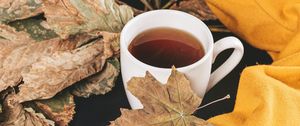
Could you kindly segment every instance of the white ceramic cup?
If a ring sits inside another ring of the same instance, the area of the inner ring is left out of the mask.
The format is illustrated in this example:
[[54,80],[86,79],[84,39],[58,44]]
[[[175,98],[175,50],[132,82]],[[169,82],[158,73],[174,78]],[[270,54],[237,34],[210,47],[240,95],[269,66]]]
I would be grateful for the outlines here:
[[[238,38],[232,37],[227,37],[220,40],[215,43],[213,39],[212,34],[209,29],[202,21],[195,17],[189,14],[183,12],[172,10],[157,10],[144,13],[137,16],[128,22],[123,29],[121,33],[120,43],[121,51],[121,71],[123,79],[123,83],[125,88],[126,94],[132,109],[139,109],[144,107],[137,98],[130,93],[127,88],[127,82],[133,77],[144,77],[147,70],[159,81],[164,84],[168,81],[167,80],[171,73],[171,69],[164,68],[160,68],[148,65],[142,62],[137,59],[129,52],[128,47],[132,41],[137,35],[146,30],[154,28],[163,27],[168,27],[182,30],[191,34],[198,39],[201,44],[204,48],[205,54],[200,60],[190,65],[176,69],[186,75],[186,76],[191,82],[192,89],[201,97],[218,82],[223,78],[239,63],[243,56],[244,50],[243,46]],[[231,48],[235,49],[234,50],[231,56],[216,70],[211,74],[211,70],[212,64],[219,53],[225,50]]]

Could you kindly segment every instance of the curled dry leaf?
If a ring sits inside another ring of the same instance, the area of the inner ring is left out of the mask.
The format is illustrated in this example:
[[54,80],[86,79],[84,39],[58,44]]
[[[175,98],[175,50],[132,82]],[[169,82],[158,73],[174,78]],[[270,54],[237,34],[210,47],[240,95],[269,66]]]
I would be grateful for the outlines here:
[[73,119],[73,115],[75,114],[75,108],[74,97],[67,91],[66,91],[56,95],[56,96],[50,99],[38,101],[35,101],[37,107],[50,119],[54,121],[55,121],[56,125],[61,126],[68,126],[69,122]]
[[103,71],[100,72],[81,81],[77,84],[76,83],[75,88],[72,93],[77,96],[82,97],[88,98],[91,95],[95,95],[104,94],[112,90],[112,89],[115,85],[115,82],[119,74],[120,66],[120,64],[117,58],[115,58],[107,60],[107,63]]
[[182,0],[179,4],[178,6],[175,4],[172,5],[170,9],[173,9],[183,11],[193,15],[197,17],[202,20],[216,20],[217,18],[208,7],[204,0]]
[[19,101],[21,102],[30,101],[36,99],[47,99],[52,97],[56,94],[61,91],[65,88],[79,81],[96,73],[101,71],[107,58],[111,57],[114,54],[110,48],[106,48],[111,43],[105,43],[99,38],[93,41],[94,42],[71,51],[66,51],[56,52],[50,55],[41,57],[40,60],[33,64],[25,70],[23,70],[21,74],[23,78],[24,84],[19,86],[19,92],[17,95]]
[[6,23],[12,21],[23,19],[37,15],[41,13],[42,13],[41,5],[41,1],[39,0],[0,0],[0,23],[2,22]]
[[[7,44],[2,50],[0,46],[0,55],[0,91],[4,90],[8,87],[12,87],[17,85],[22,81],[21,71],[30,66],[34,63],[38,61],[42,56],[48,56],[58,51],[63,51],[70,50],[74,49],[80,45],[87,42],[92,39],[97,38],[97,36],[93,36],[86,34],[82,34],[77,36],[71,37],[68,39],[64,40],[57,38],[52,39],[37,43],[33,40],[26,37],[25,36],[23,40],[19,40],[23,37],[16,37],[21,33],[17,32],[12,35],[12,37],[9,37],[9,42],[8,40],[0,41],[0,45],[3,43],[29,43],[27,44],[20,44],[16,46],[16,44],[10,46],[6,46],[10,44]],[[1,31],[5,31],[0,27],[0,34],[1,36]],[[14,37],[19,38],[14,40]]]
[[[55,125],[52,121],[47,120],[42,114],[36,113],[30,108],[24,108],[21,103],[28,101],[39,99],[49,99],[47,100],[33,101],[28,103],[36,103],[36,110],[40,110],[49,118],[55,121],[57,125],[63,126],[68,124],[72,118],[75,106],[73,96],[68,93],[61,96],[52,97],[67,87],[85,78],[95,75],[93,81],[98,82],[93,91],[98,91],[96,92],[86,89],[86,93],[93,94],[106,93],[114,86],[114,82],[119,72],[117,59],[110,60],[107,64],[106,69],[102,70],[107,58],[119,56],[119,34],[104,32],[89,32],[99,30],[119,32],[127,21],[133,17],[133,11],[127,6],[119,6],[112,0],[44,0],[44,9],[47,22],[42,19],[32,18],[24,19],[41,13],[41,4],[40,0],[10,0],[6,1],[0,0],[0,23],[5,23],[16,28],[16,30],[8,26],[0,24],[0,92],[10,87],[20,88],[18,94],[9,95],[5,101],[4,106],[4,113],[0,113],[6,116],[5,121],[0,125],[33,126]],[[65,39],[56,38],[56,33]],[[93,87],[89,85],[86,84],[85,87]],[[36,43],[38,41],[42,42]]]
[[67,38],[70,35],[82,32],[88,32],[94,30],[106,31],[111,32],[120,32],[122,28],[128,20],[129,21],[133,16],[133,13],[130,7],[123,5],[120,6],[116,4],[114,0],[43,0],[43,10],[48,23],[51,28],[59,35],[63,38]]
[[5,118],[4,116],[5,121],[0,124],[2,126],[54,126],[54,122],[45,118],[42,113],[37,113],[31,108],[23,108],[22,104],[21,104],[15,99],[14,94],[12,94],[7,97],[4,102],[4,112]]
[[[75,88],[72,93],[77,96],[86,98],[93,94],[95,95],[104,94],[110,91],[115,85],[115,81],[118,77],[120,68],[120,64],[117,58],[112,58],[107,60],[107,64],[104,69],[104,70],[93,75],[75,84]],[[114,53],[114,57],[119,57],[120,48],[119,45],[119,39],[120,34],[118,33],[112,33],[100,31],[95,31],[90,33],[94,35],[99,35],[103,36],[103,39],[104,43],[111,43],[105,48],[111,48],[111,49]]]
[[[38,42],[30,38],[29,35],[24,32],[16,32],[15,29],[5,25],[0,25],[0,36],[4,36],[0,38],[0,57],[0,89],[2,92],[8,87],[13,87],[20,84],[20,92],[15,96],[14,100],[20,102],[38,99],[46,99],[50,98],[65,88],[76,82],[101,71],[106,59],[119,52],[118,38],[118,34],[114,33],[101,32],[93,31],[95,32],[77,34],[66,39],[55,38]],[[48,100],[36,102],[39,109],[44,112],[49,118],[54,120],[59,125],[67,125],[70,121],[74,112],[74,102],[73,97],[70,93],[69,95],[64,95],[63,98],[59,97],[55,97]],[[28,32],[26,29],[32,28],[32,26],[28,26],[23,27],[23,24],[19,25],[14,22],[10,24],[20,30]],[[8,120],[14,120],[13,116],[9,116]],[[112,87],[114,85],[110,82],[107,84]],[[67,97],[70,102],[67,103]],[[24,83],[19,83],[23,80]]]
[[171,75],[168,80],[167,84],[163,85],[159,82],[148,72],[147,72],[145,77],[133,77],[128,83],[128,87],[129,91],[139,99],[143,104],[145,108],[138,110],[131,110],[121,109],[122,114],[119,118],[112,122],[111,126],[151,126],[149,125],[158,126],[211,126],[213,125],[202,119],[196,117],[192,115],[194,111],[196,111],[201,102],[201,98],[196,95],[192,90],[189,82],[183,74],[178,72],[173,68]]

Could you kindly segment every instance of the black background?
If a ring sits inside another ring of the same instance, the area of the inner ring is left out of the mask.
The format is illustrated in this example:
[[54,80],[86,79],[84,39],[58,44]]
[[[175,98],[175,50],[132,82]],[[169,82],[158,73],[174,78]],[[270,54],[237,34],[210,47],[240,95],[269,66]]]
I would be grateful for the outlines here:
[[[201,105],[203,105],[212,101],[223,97],[228,94],[232,95],[230,99],[219,102],[199,110],[194,114],[198,117],[205,119],[209,119],[211,117],[225,113],[231,112],[234,107],[235,99],[238,86],[238,82],[242,71],[245,67],[254,65],[259,64],[270,64],[272,61],[268,54],[264,51],[259,50],[251,46],[241,39],[245,48],[245,52],[242,60],[236,68],[205,95]],[[120,76],[117,81],[116,85],[113,90],[105,95],[93,96],[87,99],[83,98],[75,98],[76,106],[76,113],[70,126],[104,126],[109,124],[109,121],[115,120],[116,118],[120,116],[120,108],[130,108],[130,107],[125,94],[122,81],[122,77]],[[226,50],[217,57],[216,61],[213,65],[213,70],[217,68],[220,65],[229,57],[233,50]],[[214,39],[216,41],[224,37],[231,36],[236,36],[231,33],[218,33],[213,33]],[[126,0],[129,4],[141,7],[143,4],[136,2],[138,0]],[[206,21],[205,23],[208,25],[215,24],[221,24],[217,21]]]

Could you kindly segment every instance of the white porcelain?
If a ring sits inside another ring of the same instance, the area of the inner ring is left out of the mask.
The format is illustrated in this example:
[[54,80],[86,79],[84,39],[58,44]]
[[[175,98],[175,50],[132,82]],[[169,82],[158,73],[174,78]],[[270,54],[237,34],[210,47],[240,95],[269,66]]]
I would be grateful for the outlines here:
[[[121,49],[121,71],[126,94],[132,109],[139,109],[143,107],[139,100],[134,96],[127,90],[127,82],[133,77],[144,77],[147,70],[160,82],[165,84],[167,80],[171,73],[171,69],[161,68],[156,67],[148,65],[138,60],[128,51],[128,47],[131,41],[140,33],[146,30],[159,27],[169,27],[179,29],[187,32],[199,39],[201,43],[204,47],[205,52],[205,56],[195,63],[185,67],[177,68],[177,70],[185,74],[191,82],[192,89],[201,97],[218,82],[228,74],[240,61],[243,56],[244,50],[242,43],[237,38],[233,37],[227,37],[222,39],[215,43],[214,43],[213,39],[212,34],[209,29],[202,21],[195,17],[189,14],[180,11],[170,10],[157,10],[144,13],[137,16],[128,22],[123,29],[121,33],[120,43]],[[221,52],[230,48],[234,48],[234,51],[224,64],[211,74],[211,70],[212,64],[217,55]]]

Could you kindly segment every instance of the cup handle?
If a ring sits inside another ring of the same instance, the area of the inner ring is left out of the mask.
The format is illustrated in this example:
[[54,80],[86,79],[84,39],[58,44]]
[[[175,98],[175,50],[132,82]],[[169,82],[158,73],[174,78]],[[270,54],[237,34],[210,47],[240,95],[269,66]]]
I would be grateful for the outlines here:
[[214,44],[213,53],[213,62],[212,60],[213,64],[215,60],[218,55],[223,51],[227,49],[234,48],[234,50],[230,57],[218,68],[211,74],[207,89],[206,88],[206,92],[210,90],[213,87],[222,79],[234,69],[239,63],[243,56],[244,52],[244,48],[240,40],[235,37],[226,37],[218,41]]

